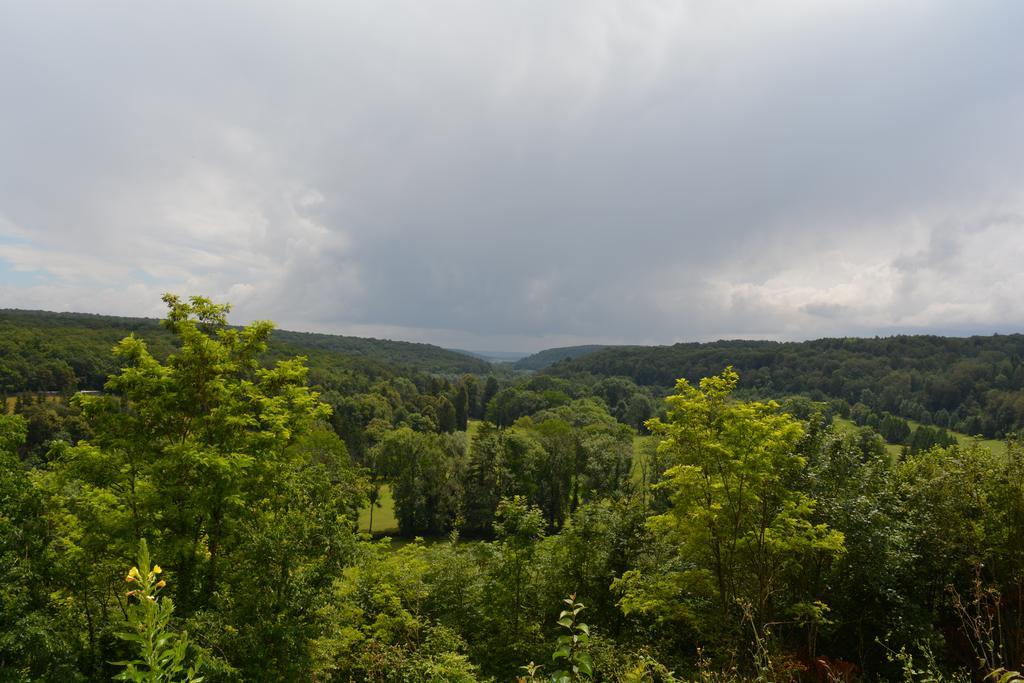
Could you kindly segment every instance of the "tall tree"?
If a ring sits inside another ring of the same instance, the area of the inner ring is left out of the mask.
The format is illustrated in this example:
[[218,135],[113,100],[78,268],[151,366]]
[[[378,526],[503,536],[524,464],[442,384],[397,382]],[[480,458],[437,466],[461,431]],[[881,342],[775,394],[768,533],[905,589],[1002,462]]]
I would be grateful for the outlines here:
[[[778,604],[789,578],[798,573],[803,563],[820,554],[832,557],[843,550],[843,535],[810,520],[815,502],[798,488],[806,462],[796,451],[803,432],[800,422],[780,411],[776,403],[740,402],[730,398],[739,376],[729,367],[721,375],[703,379],[697,389],[681,378],[676,385],[676,394],[668,398],[667,420],[653,419],[647,423],[652,432],[662,438],[659,449],[673,463],[661,485],[669,495],[670,509],[650,519],[651,528],[675,545],[679,563],[655,579],[664,590],[666,580],[675,586],[676,598],[689,594],[691,600],[711,599],[715,605],[712,614],[722,627],[736,629],[741,622],[740,604],[744,606],[757,629],[773,620],[782,606]],[[623,600],[627,609],[641,607],[652,594],[642,589]],[[658,597],[653,603],[666,608]]]
[[480,401],[480,411],[481,415],[486,415],[488,410],[488,406],[491,400],[499,392],[499,384],[497,379],[493,375],[487,377]]
[[437,401],[437,406],[436,410],[438,430],[444,433],[450,433],[458,430],[458,414],[456,408],[446,396],[440,396]]
[[469,409],[469,397],[465,382],[460,383],[454,397],[454,404],[456,420],[456,428],[460,431],[466,431],[468,425]]
[[[316,597],[314,588],[297,589],[309,570],[326,562],[325,547],[334,572],[351,552],[355,511],[364,496],[361,481],[351,470],[341,441],[327,431],[319,442],[305,437],[302,447],[291,447],[330,414],[329,410],[307,386],[303,358],[280,360],[270,368],[260,363],[273,324],[261,321],[240,329],[227,325],[228,307],[198,296],[185,301],[167,294],[168,316],[165,324],[181,345],[163,364],[153,357],[142,340],[130,335],[115,348],[122,368],[107,381],[105,395],[77,397],[94,436],[63,450],[46,483],[53,520],[74,545],[75,553],[69,557],[68,589],[82,594],[79,603],[88,620],[108,609],[119,579],[117,568],[140,538],[148,537],[174,577],[175,600],[183,617],[216,613],[223,626],[203,629],[210,645],[239,662],[248,662],[257,649],[273,653],[272,659],[285,667],[301,666],[304,641],[312,636],[308,598]],[[271,681],[295,674],[264,664],[258,677]],[[272,625],[254,617],[266,613],[277,614]],[[224,634],[248,632],[233,639]]]
[[464,375],[462,379],[462,384],[466,387],[468,403],[468,413],[471,418],[482,419],[483,415],[483,408],[481,407],[480,392],[480,386],[476,377],[472,375]]

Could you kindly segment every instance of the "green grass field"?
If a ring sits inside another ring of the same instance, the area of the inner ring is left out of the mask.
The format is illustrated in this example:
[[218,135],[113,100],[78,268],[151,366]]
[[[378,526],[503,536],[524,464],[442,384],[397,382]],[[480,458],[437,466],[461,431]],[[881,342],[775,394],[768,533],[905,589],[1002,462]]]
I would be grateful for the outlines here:
[[377,507],[373,511],[373,527],[370,529],[370,510],[369,506],[360,511],[359,522],[359,531],[377,534],[395,533],[398,529],[398,524],[394,512],[394,503],[391,489],[388,484],[382,484]]
[[[975,437],[949,430],[949,434],[953,435],[961,446],[967,446],[973,444],[977,444],[988,449],[997,455],[1006,455],[1006,443],[1000,440]],[[848,433],[856,432],[859,428],[856,424],[847,419],[836,417],[833,422],[838,430]],[[901,452],[901,446],[887,443],[886,448],[891,455],[898,456]],[[918,422],[911,420],[907,420],[912,430],[920,426]]]
[[[4,409],[5,407],[6,414],[14,414],[17,406],[18,398],[17,396],[10,396],[6,398]],[[59,403],[64,401],[65,397],[61,395],[45,394],[40,394],[43,398],[44,401],[51,403]]]
[[633,464],[631,478],[634,483],[639,484],[643,484],[643,466],[647,457],[647,451],[648,445],[653,443],[656,438],[652,435],[634,435],[633,440]]

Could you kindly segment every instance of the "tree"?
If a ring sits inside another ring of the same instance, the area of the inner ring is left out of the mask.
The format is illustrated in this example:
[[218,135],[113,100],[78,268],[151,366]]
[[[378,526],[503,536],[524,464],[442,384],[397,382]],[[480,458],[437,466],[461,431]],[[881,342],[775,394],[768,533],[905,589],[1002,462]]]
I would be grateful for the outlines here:
[[895,444],[903,444],[907,442],[911,435],[911,430],[907,421],[891,414],[885,413],[880,421],[878,428],[879,434],[890,443]]
[[460,431],[466,431],[468,424],[469,410],[470,412],[469,398],[465,382],[461,382],[454,397],[454,404],[456,419],[456,428]]
[[495,605],[504,616],[506,623],[502,630],[507,633],[509,646],[514,652],[511,658],[515,659],[524,653],[514,651],[522,647],[528,638],[524,615],[528,610],[528,600],[536,597],[527,591],[531,572],[536,570],[534,558],[537,541],[543,537],[545,524],[540,510],[529,504],[525,498],[519,495],[500,500],[495,513],[494,528],[501,559],[496,567],[498,578],[506,590],[494,596]]
[[390,480],[399,526],[404,535],[423,534],[438,534],[447,532],[458,515],[461,495],[461,468],[465,447],[460,435],[437,434],[416,432],[406,426],[386,433],[372,452],[375,463],[381,473]]
[[644,429],[644,424],[655,412],[655,407],[653,402],[646,394],[640,393],[636,393],[628,401],[625,412],[623,416],[623,421],[627,424],[636,429],[637,433],[642,433]]
[[17,455],[26,437],[27,425],[19,415],[0,415],[0,681],[79,680],[75,658],[82,656],[84,650],[76,632],[67,630],[68,621],[61,612],[59,604],[52,600],[54,539],[50,533],[46,505],[40,491],[33,486],[31,476]]
[[245,514],[245,498],[259,497],[285,465],[285,450],[296,435],[330,412],[305,385],[306,369],[301,359],[279,361],[274,368],[262,368],[259,361],[274,326],[265,320],[239,330],[228,326],[226,317],[231,307],[193,296],[187,303],[172,295],[164,295],[169,311],[165,326],[180,339],[181,348],[162,365],[150,353],[142,340],[130,335],[115,350],[124,365],[106,384],[107,397],[79,396],[84,415],[97,432],[93,439],[68,453],[69,468],[97,450],[123,473],[122,489],[136,537],[162,538],[162,551],[177,574],[177,602],[186,612],[198,607],[217,591],[222,548],[239,518]]
[[483,409],[481,406],[480,395],[481,391],[479,383],[476,377],[472,375],[464,375],[461,384],[467,389],[468,413],[469,417],[477,419],[482,419],[483,415]]
[[[806,462],[795,450],[803,434],[799,421],[780,411],[776,403],[740,402],[730,398],[739,378],[730,366],[718,376],[703,379],[697,389],[681,378],[676,385],[676,394],[669,397],[666,421],[655,418],[646,424],[662,440],[659,449],[672,464],[660,486],[668,493],[670,508],[648,520],[651,528],[675,546],[679,564],[655,579],[663,586],[666,577],[695,612],[699,629],[720,620],[719,627],[736,630],[746,610],[758,630],[789,606],[777,604],[802,564],[817,555],[834,556],[843,551],[843,535],[811,520],[815,502],[798,487]],[[643,587],[642,576],[633,572],[629,579],[637,590],[628,591],[623,603],[625,609],[668,608]],[[711,600],[715,608],[708,612],[698,609],[702,600]]]
[[480,412],[481,416],[486,415],[490,401],[499,392],[499,385],[497,380],[493,375],[487,377],[480,401]]
[[[312,435],[330,411],[307,386],[303,358],[280,360],[268,368],[260,362],[273,326],[267,321],[236,329],[227,324],[228,307],[197,296],[186,301],[166,294],[169,313],[164,325],[177,339],[180,347],[161,364],[140,339],[130,335],[114,349],[122,367],[106,382],[104,396],[76,396],[93,438],[62,450],[51,475],[44,482],[53,523],[67,540],[65,587],[90,622],[107,613],[117,580],[116,566],[129,556],[138,538],[148,537],[174,577],[175,604],[183,618],[204,620],[203,644],[224,654],[250,678],[287,679],[303,666],[307,641],[316,634],[310,607],[321,587],[311,581],[317,571],[336,570],[353,552],[355,513],[366,495],[360,479],[352,470],[341,441],[328,432]],[[253,617],[275,613],[273,623]],[[90,628],[90,643],[103,642]],[[99,661],[113,658],[101,651]]]
[[486,421],[481,426],[471,444],[463,486],[465,501],[463,511],[465,522],[465,530],[472,535],[489,535],[494,516],[508,477],[504,467],[504,432]]
[[444,433],[450,433],[459,429],[459,423],[458,412],[449,399],[444,396],[438,398],[437,407],[437,418],[438,430]]

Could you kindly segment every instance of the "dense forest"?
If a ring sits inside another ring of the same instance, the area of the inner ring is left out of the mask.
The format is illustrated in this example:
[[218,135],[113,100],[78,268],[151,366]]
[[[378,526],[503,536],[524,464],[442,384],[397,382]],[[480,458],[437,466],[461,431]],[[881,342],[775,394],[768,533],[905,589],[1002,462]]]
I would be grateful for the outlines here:
[[931,336],[899,336],[883,338],[842,338],[783,343],[744,340],[680,344],[658,347],[607,347],[585,355],[558,361],[545,371],[557,377],[624,376],[639,385],[668,388],[681,376],[691,381],[713,374],[729,363],[741,373],[745,395],[767,397],[802,394],[816,400],[841,399],[851,406],[859,403],[879,415],[887,412],[912,420],[973,435],[1000,438],[1024,425],[1024,334],[958,338]]
[[[269,323],[231,327],[224,304],[167,295],[167,319],[151,321],[19,312],[4,316],[3,378],[11,400],[0,426],[0,681],[280,681],[915,681],[1011,679],[1024,657],[1024,448],[1010,432],[1017,423],[989,413],[999,394],[1019,394],[1018,338],[834,340],[793,344],[738,342],[650,349],[610,348],[556,363],[546,374],[514,374],[426,345],[343,341],[274,331]],[[1007,439],[999,450],[959,441],[948,430],[975,416]],[[386,491],[398,526],[391,537],[360,532],[359,514],[380,509]]]
[[582,345],[580,346],[552,348],[541,351],[520,359],[513,363],[513,367],[518,370],[532,371],[541,370],[549,367],[560,360],[575,358],[587,355],[608,347],[599,345]]
[[[74,313],[59,313],[7,309],[0,311],[0,392],[10,394],[25,390],[62,392],[78,389],[100,390],[106,379],[117,367],[110,353],[111,346],[126,335],[134,333],[145,337],[155,357],[164,358],[172,351],[176,339],[157,320]],[[412,371],[435,373],[486,373],[491,366],[480,359],[426,344],[277,330],[270,344],[270,353],[276,357],[306,355],[314,372],[338,370],[340,364],[372,371],[386,365]]]

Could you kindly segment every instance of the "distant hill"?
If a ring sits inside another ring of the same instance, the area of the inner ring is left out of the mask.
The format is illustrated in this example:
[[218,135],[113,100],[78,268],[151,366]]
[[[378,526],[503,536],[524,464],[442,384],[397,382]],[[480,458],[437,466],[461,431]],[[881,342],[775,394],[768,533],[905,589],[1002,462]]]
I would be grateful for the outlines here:
[[485,351],[474,351],[458,349],[450,349],[454,352],[467,355],[487,361],[492,363],[496,362],[501,363],[511,363],[524,358],[528,354],[521,352]]
[[463,352],[454,351],[430,344],[303,332],[275,330],[273,339],[300,349],[317,349],[347,355],[364,357],[379,362],[427,372],[443,374],[486,373],[491,370],[490,363]]
[[[144,339],[156,357],[165,357],[173,350],[174,339],[156,319],[7,309],[0,311],[0,392],[32,391],[100,388],[116,366],[110,350],[120,340],[132,332]],[[308,356],[312,373],[350,369],[372,377],[381,375],[386,367],[440,374],[485,373],[492,368],[486,361],[431,345],[408,342],[275,330],[272,336],[269,351],[271,359],[299,354]]]
[[617,348],[601,345],[582,345],[576,346],[547,349],[521,359],[514,363],[513,367],[518,370],[531,370],[535,371],[547,368],[560,360],[577,358],[605,349]]
[[730,364],[740,373],[740,392],[767,397],[801,394],[817,399],[842,399],[849,405],[860,403],[880,415],[886,412],[973,435],[1000,436],[1024,426],[1024,334],[964,337],[943,337],[926,335],[873,338],[837,338],[798,342],[779,342],[738,340],[645,347],[610,347],[553,364],[542,372],[563,377],[627,377],[639,385],[670,388],[678,377],[692,382],[719,373]]

